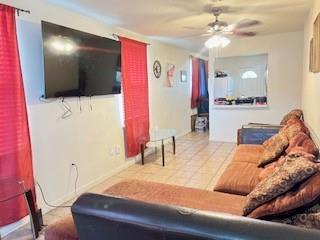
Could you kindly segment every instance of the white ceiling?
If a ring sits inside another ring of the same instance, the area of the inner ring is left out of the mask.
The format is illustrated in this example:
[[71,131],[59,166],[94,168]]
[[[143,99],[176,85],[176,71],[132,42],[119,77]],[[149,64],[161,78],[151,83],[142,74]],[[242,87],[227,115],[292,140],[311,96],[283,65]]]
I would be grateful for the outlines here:
[[233,11],[221,15],[220,20],[230,23],[235,23],[242,19],[253,19],[261,21],[264,24],[247,30],[253,31],[257,31],[259,35],[262,35],[303,30],[304,22],[312,4],[312,0],[103,0],[48,0],[52,3],[58,4],[76,11],[80,11],[89,15],[98,17],[111,25],[123,28],[145,35],[194,51],[198,51],[203,48],[203,43],[209,37],[203,37],[197,36],[205,32],[206,25],[215,19],[211,14],[204,12],[204,8],[209,5],[216,6],[230,6]]

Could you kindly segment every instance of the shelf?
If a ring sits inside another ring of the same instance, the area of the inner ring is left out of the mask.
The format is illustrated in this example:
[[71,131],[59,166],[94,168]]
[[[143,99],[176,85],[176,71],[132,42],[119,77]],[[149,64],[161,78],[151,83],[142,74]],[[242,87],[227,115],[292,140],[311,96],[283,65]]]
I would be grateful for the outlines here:
[[242,104],[240,105],[212,105],[212,109],[218,110],[237,109],[266,109],[270,107],[267,105],[258,105],[246,104]]

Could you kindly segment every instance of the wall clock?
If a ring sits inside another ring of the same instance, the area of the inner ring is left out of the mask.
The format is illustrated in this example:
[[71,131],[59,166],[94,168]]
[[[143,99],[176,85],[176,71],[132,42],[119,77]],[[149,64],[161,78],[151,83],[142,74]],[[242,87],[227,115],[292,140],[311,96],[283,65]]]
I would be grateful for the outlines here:
[[154,75],[157,79],[160,78],[161,74],[161,65],[159,60],[155,60],[153,65],[153,69]]

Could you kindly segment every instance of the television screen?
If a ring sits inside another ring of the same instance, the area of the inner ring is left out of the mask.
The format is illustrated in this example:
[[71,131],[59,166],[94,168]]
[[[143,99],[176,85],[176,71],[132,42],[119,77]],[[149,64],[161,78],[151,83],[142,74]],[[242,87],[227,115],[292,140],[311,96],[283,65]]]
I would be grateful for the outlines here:
[[58,25],[42,21],[43,48],[44,56],[45,97],[50,98],[54,97],[107,95],[108,94],[117,94],[121,92],[121,47],[120,42]]

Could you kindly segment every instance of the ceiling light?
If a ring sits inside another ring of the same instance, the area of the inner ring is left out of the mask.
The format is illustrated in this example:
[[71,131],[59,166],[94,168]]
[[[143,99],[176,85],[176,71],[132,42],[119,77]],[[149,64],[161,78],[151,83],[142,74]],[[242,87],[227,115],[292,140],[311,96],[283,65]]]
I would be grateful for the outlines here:
[[210,49],[213,48],[221,48],[219,47],[223,48],[229,45],[230,44],[230,40],[227,38],[223,36],[215,35],[210,38],[205,42],[205,46]]

